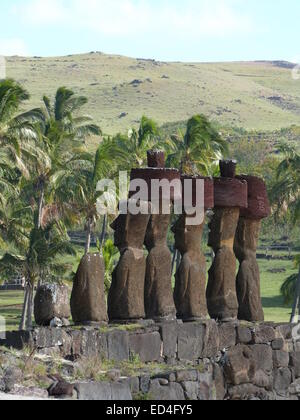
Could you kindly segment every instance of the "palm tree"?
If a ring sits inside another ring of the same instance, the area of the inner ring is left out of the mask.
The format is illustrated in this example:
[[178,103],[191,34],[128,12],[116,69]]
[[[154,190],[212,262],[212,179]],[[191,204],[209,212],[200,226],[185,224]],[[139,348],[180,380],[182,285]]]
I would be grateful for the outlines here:
[[[292,225],[296,225],[300,220],[300,156],[296,147],[284,143],[279,146],[279,151],[283,154],[284,158],[277,168],[277,179],[271,191],[271,195],[275,210],[276,215],[280,215],[283,214],[288,216],[292,223]],[[296,258],[299,268],[299,273],[288,278],[283,285],[281,291],[286,301],[291,300],[291,293],[294,297],[294,302],[291,319],[291,323],[297,321],[299,316],[296,315],[297,311],[300,315],[300,268],[299,257]]]
[[191,175],[195,175],[199,174],[206,175],[212,175],[215,170],[215,162],[220,160],[225,155],[228,153],[228,147],[225,141],[213,127],[207,118],[202,115],[195,115],[187,122],[187,129],[185,134],[180,133],[176,136],[172,136],[171,141],[170,153],[167,160],[167,165],[179,168],[184,173]]
[[53,223],[48,225],[45,229],[37,229],[33,227],[28,236],[27,245],[22,246],[20,245],[14,249],[7,251],[0,261],[0,273],[17,273],[22,272],[27,284],[20,326],[20,330],[30,330],[32,326],[33,300],[34,290],[34,286],[41,277],[49,281],[59,281],[68,267],[61,263],[60,257],[67,254],[72,255],[77,255],[71,244],[62,223]]
[[[127,155],[118,146],[118,145],[109,138],[105,138],[100,144],[95,155],[91,153],[82,154],[69,163],[69,168],[68,173],[64,173],[63,178],[60,183],[60,187],[56,191],[57,196],[60,197],[61,202],[64,198],[69,204],[72,214],[78,215],[79,221],[82,214],[84,216],[84,222],[86,235],[85,254],[90,253],[91,238],[93,232],[100,217],[97,211],[96,205],[99,194],[97,191],[97,182],[103,179],[114,179],[118,173],[118,168],[121,163],[126,161]],[[100,242],[101,247],[104,241],[107,221],[107,216],[104,216],[103,225]]]
[[127,156],[126,162],[127,160],[126,168],[130,169],[133,167],[140,167],[147,164],[147,152],[149,149],[158,148],[162,146],[162,142],[159,136],[159,131],[157,123],[153,120],[143,116],[141,119],[139,128],[138,130],[134,129],[129,130],[128,135],[119,134],[114,137],[113,140],[119,149],[121,149]]

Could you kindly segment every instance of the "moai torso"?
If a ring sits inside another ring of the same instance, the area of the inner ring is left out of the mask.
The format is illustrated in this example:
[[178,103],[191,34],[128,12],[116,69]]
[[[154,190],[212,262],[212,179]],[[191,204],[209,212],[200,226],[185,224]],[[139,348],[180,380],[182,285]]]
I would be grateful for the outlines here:
[[144,286],[146,267],[146,260],[144,255],[143,244],[146,231],[150,215],[128,215],[122,215],[113,223],[112,227],[115,231],[115,245],[119,248],[121,255],[119,263],[113,273],[112,279],[112,283],[108,298],[108,309],[110,322],[133,322],[145,318],[144,293]]
[[177,317],[185,321],[193,321],[207,318],[207,307],[205,290],[206,288],[206,260],[201,249],[201,243],[203,231],[203,224],[198,226],[186,226],[186,216],[182,215],[173,227],[173,231],[175,234],[175,245],[182,255],[181,263],[176,274],[176,280],[174,296],[177,312]]
[[240,208],[247,207],[247,184],[246,182],[235,179],[235,168],[236,162],[230,161],[220,162],[222,178],[215,179],[215,206],[214,215],[211,221],[210,226],[209,245],[214,250],[215,256],[211,269],[209,271],[209,277],[207,291],[207,301],[209,313],[211,318],[224,321],[228,321],[237,319],[238,313],[238,304],[236,288],[236,259],[233,248],[235,236],[238,224],[240,213]]
[[237,279],[237,293],[239,305],[239,310],[238,319],[251,322],[260,322],[264,321],[264,315],[261,298],[260,287],[260,272],[256,257],[257,248],[261,226],[261,220],[269,216],[271,211],[267,194],[266,186],[263,180],[250,176],[243,176],[238,178],[247,181],[248,185],[248,208],[241,211],[240,218],[236,234],[234,248],[236,256],[240,263]]
[[145,240],[145,244],[149,252],[146,265],[145,288],[145,299],[146,315],[147,319],[152,319],[156,321],[169,320],[174,320],[176,317],[176,311],[173,298],[172,279],[172,258],[171,253],[167,245],[167,236],[170,219],[170,215],[152,215],[148,227]]

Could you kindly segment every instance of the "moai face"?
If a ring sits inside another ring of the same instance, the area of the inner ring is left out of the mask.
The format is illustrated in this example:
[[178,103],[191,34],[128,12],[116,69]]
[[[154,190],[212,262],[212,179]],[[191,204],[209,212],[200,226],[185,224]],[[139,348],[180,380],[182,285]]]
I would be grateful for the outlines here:
[[167,237],[170,220],[170,215],[152,215],[149,222],[145,238],[145,245],[149,251],[150,250],[157,246],[162,246],[166,245],[166,237]]
[[239,208],[217,209],[216,207],[214,216],[212,220],[209,224],[210,233],[209,236],[209,246],[215,249],[217,249],[225,245],[226,246],[233,247],[235,235],[240,213]]
[[175,235],[175,246],[179,251],[182,255],[190,251],[197,251],[201,248],[201,244],[203,231],[203,224],[198,226],[192,226],[186,225],[186,215],[182,215],[178,220],[172,227],[172,231]]
[[133,215],[129,214],[127,215],[121,215],[113,222],[111,226],[115,233],[114,237],[115,241],[115,245],[120,251],[129,247],[135,248],[142,249],[146,232],[150,217],[150,215],[143,215],[141,214],[137,215]]

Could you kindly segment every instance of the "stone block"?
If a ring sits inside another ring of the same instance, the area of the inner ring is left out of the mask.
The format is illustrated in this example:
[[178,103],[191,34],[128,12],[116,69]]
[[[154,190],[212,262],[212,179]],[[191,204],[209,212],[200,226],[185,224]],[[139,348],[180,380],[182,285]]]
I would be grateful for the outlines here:
[[198,372],[195,370],[181,370],[183,371],[178,371],[176,374],[177,382],[194,382],[198,381]]
[[292,374],[289,368],[281,368],[274,371],[274,390],[281,396],[286,396],[288,392],[290,386],[292,382]]
[[273,369],[273,353],[271,347],[267,345],[262,344],[252,345],[251,348],[252,352],[256,370],[263,370],[266,374],[271,374]]
[[128,332],[118,331],[112,331],[114,332],[110,332],[107,334],[108,354],[108,359],[111,361],[128,361],[129,359],[129,336]]
[[214,320],[209,320],[204,322],[205,328],[205,333],[204,338],[203,349],[202,358],[213,358],[217,356],[218,352],[220,349],[220,343],[219,330],[217,324]]
[[151,381],[149,392],[149,394],[150,398],[154,401],[185,401],[185,397],[183,389],[180,384],[176,383],[171,383],[167,386],[161,386],[158,379]]
[[129,351],[131,355],[138,355],[141,361],[145,363],[150,362],[156,362],[161,360],[162,354],[161,355],[162,347],[162,343],[160,335],[157,331],[153,333],[141,334],[131,334],[129,337]]
[[289,366],[289,360],[290,358],[289,353],[286,352],[281,350],[276,350],[274,351],[273,352],[273,360],[274,368],[287,367]]
[[300,378],[300,352],[294,352],[290,354],[290,366],[292,367],[293,371],[294,374],[296,379]]
[[228,383],[234,385],[239,385],[251,382],[254,372],[252,353],[249,348],[243,345],[238,345],[228,351],[225,358],[225,362],[224,369],[225,377]]
[[254,336],[254,340],[255,344],[266,344],[270,343],[275,340],[276,337],[274,328],[266,325],[262,325],[256,328],[255,327]]
[[116,383],[105,383],[103,382],[93,383],[80,383],[75,385],[78,395],[78,400],[83,401],[132,401],[132,395],[128,384]]
[[70,305],[69,298],[69,291],[67,286],[53,283],[54,284],[47,284],[40,286],[37,290],[34,301],[34,313],[36,324],[42,326],[49,326],[51,322],[54,318],[63,319],[69,319],[71,315]]
[[228,349],[235,346],[236,344],[237,335],[236,330],[236,324],[234,323],[224,323],[219,325],[219,332],[220,344],[219,348],[222,350],[224,349]]
[[160,330],[161,335],[163,343],[163,356],[170,359],[172,358],[176,358],[177,348],[178,335],[178,331],[179,327],[177,322],[175,323],[166,323],[161,325]]
[[284,346],[284,340],[282,338],[279,338],[275,339],[272,343],[272,348],[273,350],[277,350],[278,351],[283,350]]
[[252,339],[252,333],[250,329],[250,328],[245,327],[241,326],[238,326],[237,329],[237,340],[238,344],[247,344],[251,343]]
[[225,383],[223,371],[221,367],[217,364],[214,364],[213,369],[213,381],[215,386],[216,396],[216,400],[221,401],[223,401],[225,397],[226,393],[225,388]]
[[198,400],[199,394],[199,384],[196,382],[183,382],[182,385],[183,388],[185,393],[186,400],[193,401],[194,401]]
[[206,327],[199,323],[179,325],[178,340],[178,359],[184,361],[193,361],[197,360],[202,357],[204,341],[205,328]]

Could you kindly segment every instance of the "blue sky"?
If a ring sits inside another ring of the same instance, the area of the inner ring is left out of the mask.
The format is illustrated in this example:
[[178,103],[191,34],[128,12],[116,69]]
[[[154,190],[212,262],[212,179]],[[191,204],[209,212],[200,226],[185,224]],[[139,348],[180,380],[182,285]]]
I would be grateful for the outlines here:
[[300,0],[134,0],[0,0],[1,21],[0,32],[0,55],[28,55],[51,56],[98,51],[110,53],[172,61],[223,61],[283,59],[300,62]]

